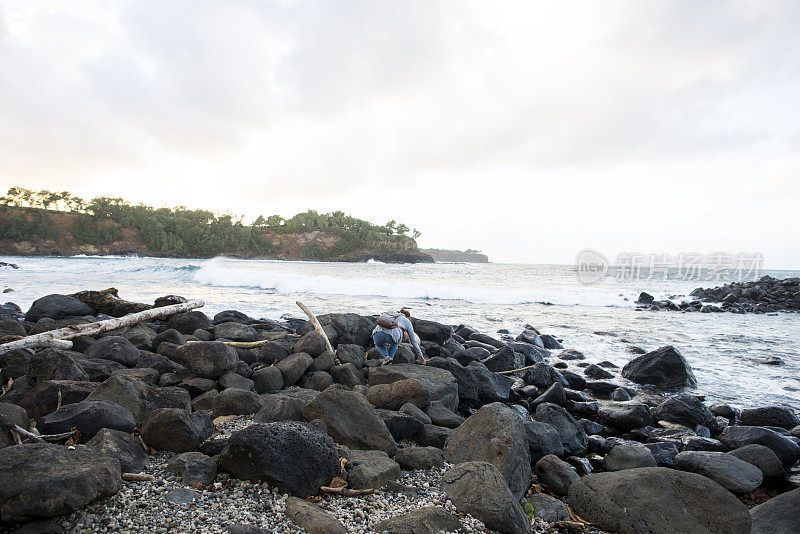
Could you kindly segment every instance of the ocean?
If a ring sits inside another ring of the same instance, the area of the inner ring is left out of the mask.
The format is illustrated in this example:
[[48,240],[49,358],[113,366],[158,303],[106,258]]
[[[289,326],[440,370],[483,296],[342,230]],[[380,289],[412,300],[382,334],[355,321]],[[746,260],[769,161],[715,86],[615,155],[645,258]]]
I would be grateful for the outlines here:
[[[590,363],[607,360],[621,367],[634,356],[625,351],[632,344],[650,350],[671,343],[689,360],[699,383],[696,392],[711,402],[725,402],[742,407],[776,404],[800,408],[800,314],[770,314],[692,313],[636,310],[634,302],[641,291],[680,302],[694,287],[719,285],[729,280],[706,282],[672,276],[635,279],[609,276],[594,284],[582,284],[573,265],[464,264],[452,263],[423,264],[341,263],[227,259],[171,259],[140,257],[0,257],[0,261],[18,264],[20,269],[0,268],[0,289],[14,289],[2,297],[26,310],[35,299],[51,293],[70,293],[85,289],[118,288],[121,298],[148,303],[167,293],[206,301],[202,311],[211,316],[225,309],[236,309],[257,318],[304,317],[294,301],[301,300],[316,313],[353,312],[367,315],[406,306],[418,317],[453,325],[466,324],[495,337],[503,328],[515,336],[527,323],[562,340],[564,346],[582,351]],[[778,277],[799,276],[799,271],[763,271],[758,274]],[[786,365],[775,366],[758,363],[768,356],[779,356]]]

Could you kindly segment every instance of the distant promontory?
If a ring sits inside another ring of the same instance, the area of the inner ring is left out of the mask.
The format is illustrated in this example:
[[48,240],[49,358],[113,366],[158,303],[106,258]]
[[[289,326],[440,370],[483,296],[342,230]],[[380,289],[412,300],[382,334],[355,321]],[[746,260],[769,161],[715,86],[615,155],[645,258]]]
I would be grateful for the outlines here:
[[321,213],[311,210],[286,219],[278,215],[260,216],[251,224],[243,224],[241,216],[184,208],[156,208],[140,204],[133,205],[120,198],[99,197],[86,201],[67,192],[33,191],[13,186],[4,197],[0,197],[0,254],[29,256],[114,255],[134,254],[158,257],[196,257],[203,258],[225,255],[248,258],[358,262],[373,259],[385,262],[417,263],[434,261],[431,256],[419,250],[415,239],[421,234],[394,220],[380,226],[339,212]]
[[475,263],[489,263],[488,256],[476,250],[468,249],[466,251],[437,249],[421,249],[421,252],[428,254],[437,262],[452,262]]

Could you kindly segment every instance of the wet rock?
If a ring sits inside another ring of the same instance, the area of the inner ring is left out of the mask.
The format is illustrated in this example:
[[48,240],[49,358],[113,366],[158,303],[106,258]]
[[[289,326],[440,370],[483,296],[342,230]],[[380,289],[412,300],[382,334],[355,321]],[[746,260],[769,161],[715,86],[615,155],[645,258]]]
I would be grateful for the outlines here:
[[70,317],[94,315],[95,311],[92,307],[71,296],[56,294],[52,294],[35,300],[25,315],[25,320],[34,323],[43,318],[57,319],[65,319]]
[[126,338],[119,336],[109,336],[97,340],[88,348],[85,354],[89,359],[103,359],[113,361],[121,364],[127,367],[135,367],[140,357],[141,350],[136,347]]
[[637,402],[630,402],[619,402],[603,404],[598,408],[598,419],[602,424],[622,430],[630,430],[653,425],[653,418],[647,405]]
[[708,408],[700,401],[696,398],[688,395],[676,395],[678,396],[668,398],[661,403],[654,409],[652,414],[654,419],[657,420],[680,424],[691,428],[695,428],[699,425],[703,425],[715,433],[719,430],[719,426],[714,416]]
[[309,534],[346,534],[347,530],[344,526],[335,516],[316,505],[296,497],[288,497],[285,504],[287,517],[296,525],[302,528]]
[[535,471],[539,481],[547,485],[550,490],[559,495],[566,495],[571,484],[580,479],[580,477],[574,468],[554,455],[548,455],[541,458],[535,465]]
[[401,472],[400,465],[391,459],[385,452],[378,450],[351,450],[348,459],[353,466],[349,473],[348,480],[348,484],[355,489],[379,488],[385,485],[390,481],[395,480],[400,476]]
[[653,296],[645,292],[641,292],[636,302],[638,304],[646,304],[644,305],[652,304],[655,300]]
[[526,370],[523,379],[526,384],[535,386],[541,390],[548,388],[555,382],[559,382],[564,386],[569,386],[569,384],[559,371],[545,363],[536,363],[533,368]]
[[165,450],[180,453],[196,450],[200,444],[214,432],[214,426],[209,415],[205,411],[191,413],[186,410],[174,408],[164,408],[153,411],[145,418],[142,424],[142,439],[151,447],[158,450]]
[[213,412],[215,417],[227,415],[245,415],[254,414],[260,410],[262,406],[262,397],[253,392],[239,389],[226,389],[219,393],[215,398],[213,402]]
[[220,467],[237,478],[254,481],[265,481],[293,495],[304,497],[316,494],[320,486],[328,484],[340,471],[339,459],[334,445],[330,438],[319,432],[310,429],[298,423],[286,422],[279,422],[270,425],[254,424],[233,433],[220,457]]
[[172,473],[181,477],[182,484],[193,486],[197,484],[208,485],[213,482],[217,474],[217,466],[213,459],[206,455],[200,452],[185,452],[175,457],[168,463],[167,470]]
[[481,408],[450,434],[445,443],[444,454],[446,460],[454,464],[473,461],[486,461],[496,466],[504,476],[511,491],[516,497],[521,498],[530,485],[531,477],[529,443],[523,422],[513,410],[499,403],[492,403]]
[[751,509],[750,513],[752,520],[752,534],[794,534],[800,531],[800,516],[797,512],[800,508],[800,489],[796,489],[777,496]]
[[239,360],[235,349],[221,342],[196,342],[179,346],[174,350],[177,361],[192,371],[198,376],[216,380],[226,373],[234,370]]
[[467,513],[481,520],[489,528],[504,534],[530,534],[530,522],[522,510],[517,497],[510,491],[502,474],[494,465],[486,462],[466,462],[450,468],[442,476],[442,489],[453,502],[460,512]]
[[251,377],[255,391],[260,394],[276,392],[283,388],[283,376],[280,370],[274,366],[269,366],[254,371]]
[[572,485],[569,492],[569,504],[578,515],[604,530],[614,532],[646,532],[656,534],[692,533],[697,532],[743,534],[750,532],[751,521],[746,507],[728,491],[709,479],[700,475],[659,467],[652,467],[588,475]]
[[564,360],[570,361],[571,360],[584,360],[585,356],[582,352],[574,349],[567,349],[562,351],[558,354],[558,358]]
[[665,346],[635,358],[627,363],[622,370],[622,376],[634,382],[641,384],[648,384],[667,389],[672,389],[686,387],[695,387],[697,383],[691,368],[683,356],[672,346]]
[[112,376],[101,384],[88,396],[86,400],[105,400],[113,402],[130,411],[136,421],[141,422],[145,417],[156,409],[165,408],[178,408],[187,410],[191,408],[190,396],[186,390],[176,387],[156,387],[134,378]]
[[614,446],[605,457],[604,462],[606,471],[616,471],[647,467],[656,467],[657,463],[649,449],[640,443],[632,442],[628,442]]
[[367,391],[366,398],[374,407],[392,410],[397,410],[405,404],[410,403],[422,408],[426,408],[430,401],[430,387],[416,379],[405,379],[390,383],[377,384],[370,387]]
[[333,388],[329,388],[318,395],[302,409],[302,413],[307,421],[322,419],[327,426],[329,435],[338,443],[354,449],[380,450],[393,455],[396,451],[396,444],[388,429],[364,396],[358,393]]
[[607,379],[612,378],[615,376],[601,367],[595,364],[591,364],[584,369],[584,374],[589,377],[596,379]]
[[119,491],[122,485],[119,461],[85,447],[69,447],[40,443],[6,447],[0,451],[0,478],[4,482],[0,487],[0,516],[3,522],[20,522],[32,519],[54,517],[81,509],[93,501],[113,495]]
[[759,487],[763,479],[761,471],[755,466],[726,453],[718,452],[686,451],[678,454],[675,459],[675,468],[684,471],[700,474],[709,478],[731,492],[741,494],[750,492]]
[[140,472],[148,460],[148,456],[143,449],[139,441],[130,434],[122,431],[107,428],[103,428],[93,437],[86,443],[86,447],[104,455],[115,458],[119,461],[122,473],[136,473]]
[[784,477],[785,471],[780,460],[772,450],[762,445],[754,444],[750,444],[731,451],[728,454],[753,465],[759,468],[763,474],[764,478],[779,479]]
[[462,527],[458,518],[440,507],[434,507],[430,506],[417,509],[408,513],[380,521],[375,526],[375,532],[394,534],[436,534],[440,532],[456,532]]
[[769,406],[742,410],[739,424],[749,426],[770,426],[791,429],[800,425],[800,419],[790,408],[778,406]]
[[42,432],[46,434],[56,434],[68,432],[75,427],[80,433],[81,440],[85,442],[93,437],[103,428],[118,430],[128,433],[132,432],[136,425],[133,415],[126,409],[112,402],[103,400],[97,401],[85,400],[80,402],[65,405],[54,412],[43,417],[41,424]]
[[563,445],[564,453],[568,455],[581,455],[586,452],[588,444],[587,436],[581,425],[562,407],[548,403],[543,403],[538,406],[535,413],[535,419],[540,422],[549,424],[557,431],[561,439]]
[[394,459],[403,469],[410,470],[427,470],[435,467],[439,468],[444,467],[444,462],[443,451],[439,448],[427,446],[429,447],[408,447],[401,449],[395,454]]
[[531,409],[533,409],[540,404],[545,402],[555,404],[563,407],[567,401],[564,386],[559,382],[554,383],[546,390],[534,400],[530,402]]

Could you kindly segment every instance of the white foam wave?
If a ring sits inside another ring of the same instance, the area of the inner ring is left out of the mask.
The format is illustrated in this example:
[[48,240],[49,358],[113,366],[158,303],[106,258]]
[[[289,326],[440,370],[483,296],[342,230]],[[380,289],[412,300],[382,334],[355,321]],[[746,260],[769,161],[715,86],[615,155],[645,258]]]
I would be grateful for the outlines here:
[[360,297],[377,297],[411,299],[456,300],[482,304],[507,304],[546,303],[568,305],[614,306],[623,304],[618,297],[605,294],[576,294],[572,291],[511,289],[489,288],[478,288],[471,286],[452,285],[403,279],[382,272],[380,277],[343,278],[325,275],[313,275],[259,268],[244,268],[228,265],[212,260],[193,273],[192,279],[198,283],[211,286],[257,288],[283,294],[341,295]]

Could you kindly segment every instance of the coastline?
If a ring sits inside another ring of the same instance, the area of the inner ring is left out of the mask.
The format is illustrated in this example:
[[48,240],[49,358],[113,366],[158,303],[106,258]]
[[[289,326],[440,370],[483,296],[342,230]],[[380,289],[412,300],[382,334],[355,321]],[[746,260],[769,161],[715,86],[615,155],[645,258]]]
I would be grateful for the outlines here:
[[[374,318],[353,314],[329,314],[318,317],[337,352],[331,355],[306,320],[256,320],[230,309],[210,317],[195,311],[135,326],[96,339],[79,339],[71,352],[48,350],[18,356],[8,376],[14,381],[0,402],[12,402],[40,421],[41,430],[52,429],[54,410],[82,428],[88,422],[70,411],[102,399],[145,412],[134,418],[134,428],[156,455],[143,459],[140,469],[155,480],[119,484],[116,492],[56,521],[67,531],[168,530],[220,532],[237,522],[284,531],[298,531],[287,515],[287,474],[242,472],[225,448],[231,433],[262,425],[312,444],[329,436],[337,458],[347,458],[338,476],[354,489],[380,489],[368,496],[326,496],[316,503],[350,531],[371,532],[379,520],[428,506],[451,515],[460,512],[460,532],[482,531],[486,523],[518,533],[524,509],[516,503],[510,517],[494,518],[471,486],[459,489],[448,481],[448,472],[465,468],[484,485],[485,469],[473,462],[490,462],[505,481],[492,495],[531,503],[535,532],[557,532],[574,519],[562,507],[569,504],[578,515],[602,528],[611,519],[590,513],[604,493],[590,488],[597,480],[636,475],[638,483],[657,491],[660,476],[683,477],[697,491],[716,491],[736,532],[751,518],[748,509],[800,484],[795,464],[800,458],[795,413],[785,408],[710,406],[680,391],[697,380],[678,350],[664,348],[645,354],[631,345],[631,361],[648,361],[647,372],[605,364],[587,364],[579,347],[563,347],[557,338],[530,327],[519,333],[488,336],[466,326],[414,319],[430,364],[424,368],[410,362],[409,349],[402,347],[397,360],[409,361],[381,367],[368,341]],[[67,299],[42,299],[25,314],[30,321],[19,323],[23,311],[11,317],[28,335],[99,313]],[[778,457],[782,470],[750,472],[744,481],[714,463],[744,461],[732,453],[749,444],[760,446],[761,459]],[[199,486],[188,483],[180,467],[168,467],[179,453],[198,450],[213,461],[217,475]],[[182,434],[167,436],[162,430],[192,415]],[[258,349],[225,348],[224,341],[252,342],[265,341]],[[126,384],[138,393],[121,395],[111,384]],[[206,516],[183,512],[167,519],[169,511],[200,509]],[[631,381],[627,387],[609,380],[620,373]],[[253,507],[263,499],[270,503],[259,517]],[[265,486],[248,481],[252,476],[270,479]],[[181,505],[168,504],[180,496],[192,502]],[[63,393],[58,411],[53,386]],[[494,436],[495,450],[483,444],[486,437]],[[150,411],[166,419],[154,426]],[[123,348],[100,350],[113,340]],[[702,481],[687,475],[703,471]],[[402,469],[397,454],[405,450]],[[280,456],[288,464],[297,459]],[[10,452],[0,448],[0,459]],[[586,532],[598,527],[581,525]]]

